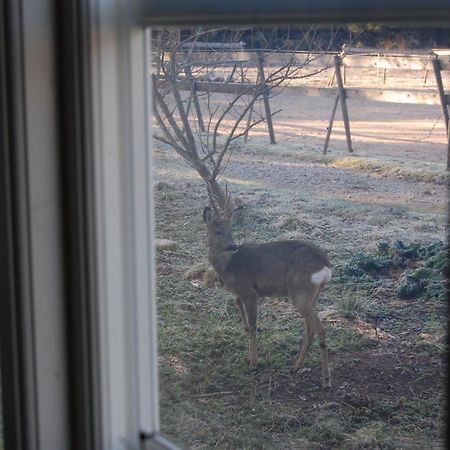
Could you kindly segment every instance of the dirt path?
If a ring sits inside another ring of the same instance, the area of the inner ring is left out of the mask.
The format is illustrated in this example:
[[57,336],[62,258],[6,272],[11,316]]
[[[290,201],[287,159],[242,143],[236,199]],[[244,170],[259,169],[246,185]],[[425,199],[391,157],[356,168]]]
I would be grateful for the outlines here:
[[[435,105],[402,104],[378,102],[366,100],[351,99],[347,102],[354,153],[363,156],[392,156],[420,161],[425,161],[446,164],[447,154],[447,140],[441,106]],[[298,96],[286,89],[282,94],[274,96],[270,101],[272,111],[282,110],[274,116],[275,135],[278,143],[308,144],[322,149],[324,143],[334,98]],[[376,69],[355,69],[347,71],[346,87],[380,89],[411,89],[416,91],[436,89],[433,74],[428,77],[427,85],[423,83],[424,73],[413,71],[388,71],[385,85],[382,81],[382,77],[377,77]],[[331,153],[335,150],[347,150],[347,147],[340,106],[338,106],[329,148]],[[327,87],[331,72],[328,70],[313,77],[294,81],[292,85],[299,85],[307,87]],[[264,138],[269,142],[266,126],[262,124],[251,131],[251,135]],[[450,72],[442,72],[445,89],[450,89]]]
[[268,188],[272,187],[325,196],[331,194],[347,198],[353,198],[359,201],[385,205],[403,204],[413,206],[425,211],[433,212],[442,207],[446,192],[446,185],[433,185],[431,189],[429,183],[412,180],[404,180],[393,177],[382,177],[376,174],[364,173],[306,162],[294,162],[285,157],[281,159],[275,155],[268,157],[260,157],[256,160],[242,157],[237,161],[235,160],[228,165],[226,175],[230,178],[237,177],[249,180],[255,180]]
[[[353,146],[355,153],[364,156],[393,156],[418,160],[446,164],[446,137],[440,107],[425,105],[408,105],[372,102],[364,100],[348,100],[348,106]],[[274,120],[277,140],[281,141],[306,143],[323,148],[327,128],[333,102],[332,99],[302,97],[294,99],[284,95],[283,98],[273,98],[272,109],[284,109]],[[331,153],[336,149],[347,150],[343,124],[339,108],[331,136],[330,147]]]

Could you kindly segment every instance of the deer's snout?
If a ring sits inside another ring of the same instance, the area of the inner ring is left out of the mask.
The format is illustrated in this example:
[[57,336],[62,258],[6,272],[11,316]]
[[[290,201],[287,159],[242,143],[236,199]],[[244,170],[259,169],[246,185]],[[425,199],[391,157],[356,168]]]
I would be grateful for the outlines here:
[[232,251],[234,252],[238,250],[238,247],[234,244],[232,244],[228,246],[227,249],[228,251]]

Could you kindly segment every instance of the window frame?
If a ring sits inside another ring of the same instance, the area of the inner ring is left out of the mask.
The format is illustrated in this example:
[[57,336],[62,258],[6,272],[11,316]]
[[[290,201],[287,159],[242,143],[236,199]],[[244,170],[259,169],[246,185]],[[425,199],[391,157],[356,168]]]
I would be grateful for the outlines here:
[[157,434],[159,426],[158,410],[156,328],[149,324],[155,318],[154,281],[151,212],[152,192],[149,155],[147,72],[149,54],[145,29],[133,20],[134,5],[128,2],[87,0],[66,2],[67,8],[60,10],[50,1],[12,0],[1,4],[2,41],[1,50],[1,124],[9,133],[1,136],[1,207],[6,213],[1,219],[0,238],[7,251],[2,263],[1,287],[8,296],[1,305],[2,384],[5,397],[5,443],[8,449],[138,448]]
[[[77,323],[72,327],[73,351],[72,367],[76,370],[78,361],[89,360],[88,369],[77,374],[84,382],[79,391],[83,397],[76,396],[75,430],[84,442],[79,448],[137,448],[150,437],[156,436],[159,429],[157,375],[156,327],[149,323],[156,315],[154,298],[153,231],[151,212],[152,193],[149,145],[150,134],[147,125],[149,106],[146,78],[150,55],[145,30],[133,20],[133,3],[85,1],[81,8],[75,0],[65,19],[70,22],[61,30],[65,38],[61,53],[66,71],[64,91],[70,98],[65,110],[64,131],[75,138],[72,151],[65,154],[66,177],[73,177],[68,191],[72,193],[72,204],[66,208],[66,214],[78,224],[68,236],[72,263],[72,286],[84,285],[82,304],[74,307]],[[95,424],[83,419],[85,411]],[[67,46],[72,48],[67,59]],[[78,169],[74,176],[73,167]]]
[[229,0],[225,2],[206,0],[173,0],[169,2],[165,0],[142,0],[139,13],[139,21],[149,26],[213,25],[284,24],[306,23],[325,24],[382,22],[387,23],[405,23],[411,25],[439,25],[448,26],[450,9],[447,0],[338,0],[286,0],[281,2],[276,0]]
[[[7,447],[34,449],[55,446],[62,449],[66,448],[66,437],[69,432],[67,395],[68,387],[65,352],[67,344],[64,328],[65,305],[61,300],[64,289],[63,269],[60,264],[62,253],[62,231],[59,216],[59,169],[55,151],[58,143],[57,131],[54,125],[57,117],[56,92],[49,81],[55,76],[56,68],[52,43],[53,23],[49,8],[30,3],[26,5],[12,2],[1,5],[2,42],[1,57],[1,125],[4,132],[2,141],[0,185],[3,195],[1,199],[2,216],[1,241],[7,250],[1,260],[2,268],[1,291],[8,293],[1,301],[1,352],[2,392],[6,397],[4,403],[4,438]],[[32,42],[39,43],[34,48]]]
[[[351,0],[336,3],[331,0],[280,3],[273,0],[240,2],[182,1],[68,0],[60,10],[49,0],[4,0],[0,5],[0,106],[1,142],[0,165],[0,209],[0,245],[7,250],[0,260],[0,286],[3,298],[0,307],[0,332],[4,433],[6,448],[24,449],[177,448],[159,434],[156,313],[151,159],[149,71],[150,52],[147,26],[254,22],[262,23],[382,21],[449,26],[447,0],[382,1],[364,0],[356,11]],[[35,49],[37,42],[47,64],[38,59]],[[424,14],[424,4],[430,13]]]

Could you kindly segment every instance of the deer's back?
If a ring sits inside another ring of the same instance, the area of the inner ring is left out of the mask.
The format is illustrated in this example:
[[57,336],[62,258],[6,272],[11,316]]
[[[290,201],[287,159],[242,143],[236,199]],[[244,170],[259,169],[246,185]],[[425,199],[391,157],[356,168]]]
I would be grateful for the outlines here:
[[281,295],[287,295],[287,287],[290,277],[303,273],[308,276],[320,270],[325,266],[331,267],[329,260],[323,251],[309,242],[288,240],[259,244],[242,244],[232,256],[226,268],[224,273],[219,274],[227,288],[239,295],[239,290],[255,289],[260,296]]

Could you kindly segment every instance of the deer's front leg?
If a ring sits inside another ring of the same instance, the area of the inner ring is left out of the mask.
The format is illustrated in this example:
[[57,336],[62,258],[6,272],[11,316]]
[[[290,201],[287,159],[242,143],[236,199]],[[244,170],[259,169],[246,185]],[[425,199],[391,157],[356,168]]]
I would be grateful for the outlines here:
[[249,344],[249,363],[251,367],[255,366],[257,362],[257,309],[258,311],[257,295],[249,297],[243,299],[247,316],[248,322]]

